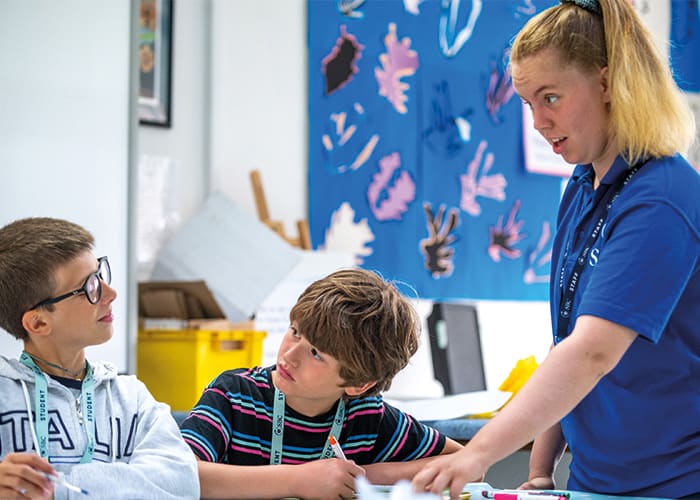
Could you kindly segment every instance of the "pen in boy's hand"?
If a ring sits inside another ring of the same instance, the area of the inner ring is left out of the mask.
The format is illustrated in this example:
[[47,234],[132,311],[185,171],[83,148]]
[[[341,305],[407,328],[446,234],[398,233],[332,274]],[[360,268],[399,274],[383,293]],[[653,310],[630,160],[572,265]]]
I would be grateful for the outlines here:
[[42,472],[43,475],[54,483],[57,484],[61,484],[68,489],[81,494],[85,495],[89,495],[88,491],[84,489],[74,485],[66,481],[59,476],[55,476],[45,472]]
[[341,447],[336,439],[333,435],[329,435],[328,439],[330,443],[331,447],[337,458],[344,459],[342,460],[347,460],[347,459]]

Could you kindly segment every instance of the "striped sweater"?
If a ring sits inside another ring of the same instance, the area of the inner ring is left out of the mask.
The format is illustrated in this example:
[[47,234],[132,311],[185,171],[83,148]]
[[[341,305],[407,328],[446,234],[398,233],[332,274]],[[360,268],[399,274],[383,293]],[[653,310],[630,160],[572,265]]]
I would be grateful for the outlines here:
[[[241,465],[267,465],[270,459],[274,389],[271,376],[274,367],[232,370],[224,372],[215,379],[203,393],[199,401],[181,426],[181,432],[186,442],[200,459],[205,461]],[[383,401],[380,395],[349,400],[346,405],[345,419],[339,441],[347,457],[360,465],[382,462],[406,461],[439,454],[444,447],[445,437]],[[326,413],[313,417],[307,417],[286,406],[282,463],[297,464],[312,461],[320,458],[333,422],[337,404]]]

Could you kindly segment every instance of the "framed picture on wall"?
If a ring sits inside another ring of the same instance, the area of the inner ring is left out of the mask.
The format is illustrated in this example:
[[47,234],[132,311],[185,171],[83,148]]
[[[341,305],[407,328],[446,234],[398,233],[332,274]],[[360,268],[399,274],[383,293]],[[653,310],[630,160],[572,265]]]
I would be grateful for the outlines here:
[[139,89],[138,106],[140,123],[145,124],[166,127],[170,127],[172,118],[171,99],[172,25],[173,13],[173,0],[140,0],[139,17]]

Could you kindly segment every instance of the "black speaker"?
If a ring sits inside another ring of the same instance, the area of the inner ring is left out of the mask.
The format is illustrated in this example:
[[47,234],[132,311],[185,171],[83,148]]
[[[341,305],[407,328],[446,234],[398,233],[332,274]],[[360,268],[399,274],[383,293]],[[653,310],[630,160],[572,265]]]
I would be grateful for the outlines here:
[[486,384],[480,338],[478,319],[476,307],[469,304],[447,303],[439,303],[435,302],[427,322],[428,326],[432,359],[435,377],[443,386],[446,395],[485,390]]

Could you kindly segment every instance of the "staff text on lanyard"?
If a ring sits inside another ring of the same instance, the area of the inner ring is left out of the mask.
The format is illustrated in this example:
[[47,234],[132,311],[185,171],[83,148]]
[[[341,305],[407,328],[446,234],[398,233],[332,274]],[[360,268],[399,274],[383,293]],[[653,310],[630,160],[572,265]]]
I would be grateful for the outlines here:
[[568,248],[565,253],[560,272],[561,278],[560,283],[561,295],[560,299],[559,314],[555,343],[559,342],[568,336],[575,293],[578,287],[581,274],[585,268],[588,255],[598,238],[605,223],[610,208],[624,187],[638,171],[642,164],[631,167],[621,181],[614,185],[610,186],[599,202],[594,210],[592,217],[596,221],[591,232],[574,264],[568,280],[564,281],[565,266]]

